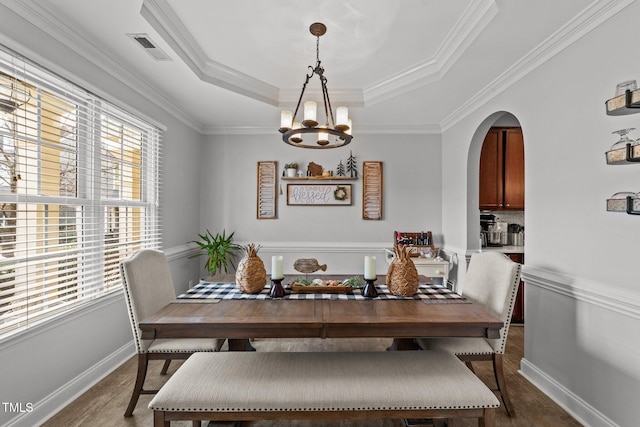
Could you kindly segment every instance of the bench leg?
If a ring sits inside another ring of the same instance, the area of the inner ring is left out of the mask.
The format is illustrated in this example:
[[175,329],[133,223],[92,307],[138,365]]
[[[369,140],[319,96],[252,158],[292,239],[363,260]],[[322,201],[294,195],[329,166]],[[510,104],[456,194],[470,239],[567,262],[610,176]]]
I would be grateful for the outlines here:
[[495,421],[496,423],[495,414],[495,408],[485,408],[484,411],[484,415],[483,417],[479,419],[479,427],[495,427]]
[[165,420],[165,412],[163,411],[154,411],[154,418],[153,416],[154,422],[154,427],[170,427],[170,421]]

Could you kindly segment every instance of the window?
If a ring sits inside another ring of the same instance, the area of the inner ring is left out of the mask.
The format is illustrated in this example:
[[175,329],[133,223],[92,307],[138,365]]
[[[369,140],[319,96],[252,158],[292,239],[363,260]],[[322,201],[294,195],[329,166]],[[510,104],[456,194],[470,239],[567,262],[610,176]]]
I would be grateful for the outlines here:
[[161,234],[158,202],[160,187],[160,130],[98,97],[18,57],[0,46],[0,336],[17,333],[52,316],[121,288],[119,262],[141,248],[160,248]]

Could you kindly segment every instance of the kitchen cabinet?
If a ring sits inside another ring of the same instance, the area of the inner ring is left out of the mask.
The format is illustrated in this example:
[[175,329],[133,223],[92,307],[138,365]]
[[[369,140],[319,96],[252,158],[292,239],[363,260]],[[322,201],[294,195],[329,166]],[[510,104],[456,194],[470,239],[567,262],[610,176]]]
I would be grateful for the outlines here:
[[[524,283],[525,282],[521,281],[519,287],[516,298],[515,304],[512,315],[511,322],[518,324],[524,324]],[[520,264],[524,264],[524,253],[511,253],[506,255],[514,261]]]
[[521,128],[491,128],[486,135],[482,148],[480,160],[479,187],[479,209],[484,210],[524,210],[524,146]]

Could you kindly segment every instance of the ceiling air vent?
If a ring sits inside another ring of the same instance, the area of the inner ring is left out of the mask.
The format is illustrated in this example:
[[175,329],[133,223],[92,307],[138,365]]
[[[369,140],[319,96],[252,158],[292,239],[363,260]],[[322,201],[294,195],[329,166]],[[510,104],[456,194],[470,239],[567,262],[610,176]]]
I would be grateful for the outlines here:
[[141,33],[136,34],[126,34],[140,46],[150,55],[157,61],[170,61],[171,59],[168,55],[153,42],[147,34]]

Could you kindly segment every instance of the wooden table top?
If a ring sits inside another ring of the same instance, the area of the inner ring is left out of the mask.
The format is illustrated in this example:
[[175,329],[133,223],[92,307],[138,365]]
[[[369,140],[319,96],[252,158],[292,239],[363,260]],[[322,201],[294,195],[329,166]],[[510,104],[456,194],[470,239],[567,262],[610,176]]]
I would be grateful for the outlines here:
[[166,306],[139,323],[143,339],[174,338],[219,338],[238,339],[261,338],[346,338],[351,337],[408,338],[430,336],[457,336],[498,338],[503,323],[474,303],[449,303],[431,304],[418,300],[374,300],[356,301],[334,300],[274,300],[179,300]]

